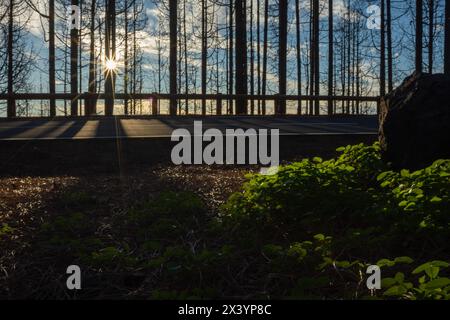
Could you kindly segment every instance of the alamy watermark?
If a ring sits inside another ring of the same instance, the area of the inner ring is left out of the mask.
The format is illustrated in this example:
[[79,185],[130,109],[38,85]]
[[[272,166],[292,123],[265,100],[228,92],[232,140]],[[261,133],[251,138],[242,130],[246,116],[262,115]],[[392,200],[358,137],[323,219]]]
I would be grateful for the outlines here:
[[370,5],[366,10],[367,14],[369,14],[366,24],[367,28],[371,30],[380,30],[381,28],[381,8],[377,5]]
[[80,7],[75,5],[69,5],[71,6],[67,6],[66,11],[67,20],[68,28],[69,30],[80,29],[81,27],[81,14]]
[[81,268],[77,265],[70,265],[69,267],[68,265],[66,272],[69,276],[66,281],[66,283],[67,289],[72,290],[81,290]]
[[[381,289],[381,270],[379,266],[375,265],[369,265],[366,271],[366,274],[369,275],[366,281],[367,290],[368,288],[372,292],[376,291]],[[71,265],[67,267],[66,274],[69,275],[66,281],[66,286],[68,290],[81,290],[81,268],[77,265]]]
[[366,274],[370,275],[367,280],[366,283],[368,289],[372,291],[381,289],[381,270],[379,266],[375,265],[372,265],[367,268],[366,273]]
[[[372,4],[367,7],[366,12],[368,15],[366,25],[368,29],[373,30],[381,30],[381,9],[379,5]],[[69,30],[80,29],[81,25],[81,11],[79,6],[73,5],[69,5],[71,6],[67,6],[67,14],[68,24]],[[146,11],[147,17],[149,21],[152,21],[151,11]],[[155,26],[151,26],[152,29]]]
[[[261,174],[275,174],[278,172],[279,160],[279,129],[271,129],[269,134],[269,129],[226,129],[224,134],[220,129],[212,128],[203,131],[203,121],[194,121],[194,129],[193,134],[188,130],[183,128],[177,129],[172,132],[171,141],[178,142],[173,148],[171,154],[172,161],[175,165],[179,165],[183,164],[188,165],[192,164],[199,165],[203,164],[210,165],[216,164],[221,165],[225,164],[228,165],[262,165]],[[270,145],[270,155],[269,152],[269,143]]]

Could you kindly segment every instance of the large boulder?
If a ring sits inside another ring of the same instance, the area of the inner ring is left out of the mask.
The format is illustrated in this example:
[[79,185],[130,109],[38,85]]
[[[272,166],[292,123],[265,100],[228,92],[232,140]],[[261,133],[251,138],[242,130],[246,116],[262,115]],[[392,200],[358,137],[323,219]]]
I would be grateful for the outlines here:
[[442,74],[414,74],[403,81],[401,86],[382,99],[380,107],[380,139],[384,161],[391,162],[394,168],[419,169],[429,165],[436,160],[450,157],[450,77]]

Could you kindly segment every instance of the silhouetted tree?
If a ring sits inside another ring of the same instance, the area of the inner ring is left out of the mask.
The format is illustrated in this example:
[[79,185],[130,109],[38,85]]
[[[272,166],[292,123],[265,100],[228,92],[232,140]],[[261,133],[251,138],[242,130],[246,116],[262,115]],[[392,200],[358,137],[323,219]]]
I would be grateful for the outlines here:
[[[279,75],[279,94],[283,96],[287,93],[286,87],[287,85],[287,46],[287,30],[288,20],[287,16],[288,12],[288,0],[279,0],[279,55],[278,59],[279,65],[278,69]],[[282,99],[278,101],[276,113],[279,114],[286,114],[286,100]]]
[[[334,96],[333,88],[334,66],[334,37],[333,30],[334,26],[333,19],[333,0],[328,0],[328,27],[329,29],[328,38],[328,92],[329,97]],[[328,101],[328,113],[330,116],[333,112],[333,100],[330,98]]]
[[[236,95],[247,95],[247,35],[246,4],[246,0],[235,0],[235,8],[236,30],[236,54],[235,52],[236,60]],[[237,99],[236,106],[236,114],[240,115],[247,114],[247,100],[241,96]]]
[[445,74],[450,75],[450,0],[446,0],[445,3],[445,30],[444,51],[444,70]]
[[385,51],[386,53],[385,36],[386,23],[385,14],[385,0],[381,0],[381,19],[380,42],[380,96],[384,96],[386,93],[386,56]]
[[[170,31],[170,65],[169,69],[170,77],[170,94],[173,95],[177,94],[178,90],[177,85],[177,34],[178,2],[177,0],[169,0],[169,9]],[[170,115],[176,115],[177,109],[177,100],[172,97],[170,101]]]
[[[71,94],[78,95],[78,71],[79,39],[79,30],[78,26],[74,25],[71,29],[70,34],[70,45],[71,51],[70,58],[71,56],[70,63],[70,71],[71,79],[70,77],[71,89]],[[76,97],[72,99],[71,106],[71,115],[74,116],[78,115],[78,98]],[[79,5],[79,0],[71,0],[71,5],[78,7]]]
[[423,48],[423,0],[416,0],[416,28],[415,37],[416,41],[415,46],[416,53],[415,64],[415,68],[416,72],[422,72],[423,54],[422,52]]
[[[8,61],[8,73],[7,77],[8,89],[8,94],[14,94],[14,20],[15,0],[10,0],[9,4],[9,8],[8,35],[7,49]],[[14,99],[9,99],[8,102],[7,113],[7,117],[16,117],[16,103]]]

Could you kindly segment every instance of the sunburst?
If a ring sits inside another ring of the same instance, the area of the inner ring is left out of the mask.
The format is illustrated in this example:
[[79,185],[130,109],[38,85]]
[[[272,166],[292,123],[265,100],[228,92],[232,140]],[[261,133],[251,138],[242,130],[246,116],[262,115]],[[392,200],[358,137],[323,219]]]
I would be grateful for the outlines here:
[[118,65],[116,61],[114,59],[106,58],[104,64],[107,72],[110,73],[117,73],[118,69]]

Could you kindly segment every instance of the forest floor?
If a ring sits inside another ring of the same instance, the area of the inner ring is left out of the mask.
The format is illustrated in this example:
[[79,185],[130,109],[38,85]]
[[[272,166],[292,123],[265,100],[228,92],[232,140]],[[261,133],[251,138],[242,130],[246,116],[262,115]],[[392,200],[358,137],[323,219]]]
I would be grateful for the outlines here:
[[[159,166],[137,169],[133,173],[122,176],[110,174],[70,176],[34,177],[0,177],[0,297],[9,298],[34,297],[32,298],[64,297],[65,269],[49,251],[35,246],[36,236],[45,224],[53,221],[64,212],[80,212],[89,211],[89,224],[100,225],[101,237],[109,237],[108,229],[115,214],[126,211],[154,197],[163,191],[181,192],[185,191],[194,193],[202,199],[209,213],[213,216],[221,204],[225,202],[229,195],[238,190],[245,179],[245,174],[256,169],[248,167],[172,166]],[[49,256],[35,256],[43,252]],[[32,288],[31,283],[40,285]],[[83,202],[88,196],[88,203]]]

